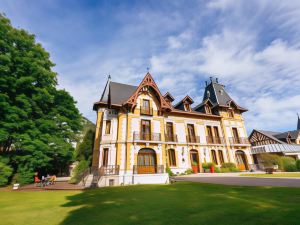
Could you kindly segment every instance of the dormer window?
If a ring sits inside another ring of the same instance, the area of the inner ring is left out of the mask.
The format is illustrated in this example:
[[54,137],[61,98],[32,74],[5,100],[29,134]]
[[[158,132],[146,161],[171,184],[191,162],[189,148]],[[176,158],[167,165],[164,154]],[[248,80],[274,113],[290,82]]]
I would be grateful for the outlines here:
[[191,109],[190,108],[190,104],[186,103],[184,105],[185,111],[190,111]]
[[206,114],[212,114],[211,108],[207,105],[205,105],[205,110]]
[[233,109],[229,109],[228,111],[228,115],[230,118],[234,118],[234,110]]

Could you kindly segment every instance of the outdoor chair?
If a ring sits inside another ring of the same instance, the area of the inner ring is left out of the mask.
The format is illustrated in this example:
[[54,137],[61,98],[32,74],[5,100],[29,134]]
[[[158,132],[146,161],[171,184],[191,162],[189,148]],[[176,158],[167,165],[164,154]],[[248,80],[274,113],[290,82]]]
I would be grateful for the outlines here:
[[37,187],[41,187],[42,186],[42,182],[41,181],[38,177],[39,176],[35,176],[34,178],[34,182]]

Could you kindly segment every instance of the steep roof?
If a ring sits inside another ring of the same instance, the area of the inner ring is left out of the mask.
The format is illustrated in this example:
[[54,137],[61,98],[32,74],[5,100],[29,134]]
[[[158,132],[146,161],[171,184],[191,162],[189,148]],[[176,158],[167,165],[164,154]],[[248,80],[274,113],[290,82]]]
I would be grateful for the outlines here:
[[293,131],[289,131],[277,134],[278,135],[273,135],[277,138],[280,139],[284,139],[288,137],[289,134],[290,136],[290,138],[293,139],[297,139],[299,135],[300,131],[300,130],[295,130]]
[[206,99],[210,99],[210,100],[214,106],[229,107],[230,107],[231,104],[233,104],[240,110],[244,112],[248,110],[244,108],[235,103],[235,102],[229,95],[226,91],[225,88],[225,86],[221,84],[219,84],[217,80],[215,81],[211,80],[210,84],[207,85],[205,89],[203,100],[204,102]]
[[112,104],[121,105],[136,91],[137,87],[138,86],[136,86],[125,84],[109,81],[108,81],[101,97],[100,102],[108,103]]

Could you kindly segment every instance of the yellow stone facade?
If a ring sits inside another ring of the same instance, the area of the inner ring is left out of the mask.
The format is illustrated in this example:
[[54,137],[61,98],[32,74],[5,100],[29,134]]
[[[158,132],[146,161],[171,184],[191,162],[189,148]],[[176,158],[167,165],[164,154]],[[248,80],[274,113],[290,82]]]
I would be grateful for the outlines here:
[[[156,169],[147,172],[152,173],[165,172],[166,168],[170,168],[173,173],[183,173],[191,168],[196,172],[204,172],[202,165],[204,163],[214,162],[217,167],[221,167],[223,163],[230,162],[234,163],[242,170],[249,170],[252,163],[252,159],[250,155],[250,145],[247,141],[247,134],[243,117],[239,110],[234,110],[234,116],[230,115],[226,110],[219,110],[219,115],[208,114],[199,112],[179,110],[175,108],[171,104],[168,110],[162,110],[161,93],[146,85],[141,91],[133,94],[136,94],[135,102],[131,105],[127,106],[125,101],[123,105],[116,105],[103,102],[96,102],[93,109],[97,112],[96,134],[93,155],[93,168],[99,168],[106,166],[118,166],[120,174],[148,173],[141,167],[155,164]],[[141,113],[144,99],[148,102],[151,113]],[[170,140],[170,129],[167,131],[167,123],[172,125],[172,140]],[[215,138],[217,135],[219,141],[210,141],[210,135]],[[212,127],[212,134],[208,133],[208,126]],[[150,130],[145,136],[143,129]],[[148,121],[143,128],[142,121]],[[107,120],[111,124],[109,128],[107,126]],[[239,140],[235,140],[238,133]],[[154,155],[155,159],[150,158]],[[142,82],[139,87],[143,86]],[[149,73],[149,77],[153,79]]]

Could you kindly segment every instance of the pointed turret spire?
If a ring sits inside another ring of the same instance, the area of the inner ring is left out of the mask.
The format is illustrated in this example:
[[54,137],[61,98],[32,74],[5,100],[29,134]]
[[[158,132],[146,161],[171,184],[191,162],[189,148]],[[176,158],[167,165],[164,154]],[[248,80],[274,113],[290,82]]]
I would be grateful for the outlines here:
[[298,113],[297,112],[298,119],[297,130],[300,130],[300,118]]
[[108,77],[103,93],[102,93],[100,101],[105,102],[109,101],[108,100],[109,91],[111,79],[111,75],[109,73]]

